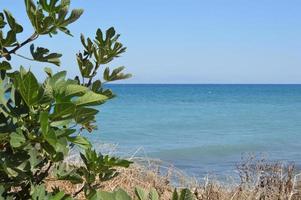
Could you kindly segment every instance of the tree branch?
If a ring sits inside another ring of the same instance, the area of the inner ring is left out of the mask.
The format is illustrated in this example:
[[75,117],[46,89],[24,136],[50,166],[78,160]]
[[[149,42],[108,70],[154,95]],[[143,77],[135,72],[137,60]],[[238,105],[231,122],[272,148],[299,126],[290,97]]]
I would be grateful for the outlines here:
[[3,56],[5,57],[9,55],[14,54],[15,54],[17,50],[29,43],[33,41],[38,38],[39,34],[35,32],[29,37],[29,38],[20,44],[18,44],[15,48],[11,50],[7,53],[5,53],[7,54]]
[[84,190],[85,183],[84,185],[83,183],[83,185],[78,191],[73,194],[73,198],[74,198],[80,193]]
[[49,165],[45,171],[39,174],[36,179],[36,183],[38,184],[42,182],[49,174],[49,170],[50,170],[53,164],[52,160],[51,162],[50,160]]

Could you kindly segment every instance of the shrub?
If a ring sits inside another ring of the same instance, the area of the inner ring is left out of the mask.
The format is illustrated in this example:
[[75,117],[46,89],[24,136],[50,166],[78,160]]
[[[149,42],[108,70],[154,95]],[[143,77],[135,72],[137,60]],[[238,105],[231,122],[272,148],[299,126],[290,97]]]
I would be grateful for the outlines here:
[[[125,160],[100,154],[95,151],[85,134],[96,129],[95,117],[98,112],[97,106],[101,105],[115,96],[112,91],[103,87],[104,83],[128,78],[132,75],[123,73],[124,67],[119,67],[112,70],[102,68],[127,50],[118,40],[120,35],[115,32],[114,28],[109,28],[104,34],[99,28],[94,39],[86,38],[82,34],[80,38],[84,50],[76,55],[77,62],[80,74],[73,79],[67,79],[65,70],[54,74],[50,68],[45,68],[46,79],[39,83],[35,74],[21,66],[18,71],[12,68],[11,60],[16,56],[37,62],[48,63],[59,66],[62,54],[52,53],[45,47],[35,47],[33,42],[41,36],[53,36],[61,32],[73,36],[68,27],[82,16],[83,10],[77,9],[70,10],[70,0],[25,0],[26,12],[34,30],[31,36],[24,41],[19,41],[16,36],[23,32],[23,28],[7,9],[0,13],[0,158],[0,199],[69,200],[77,197],[82,191],[87,199],[109,199],[130,200],[131,198],[126,192],[120,189],[112,193],[99,190],[100,182],[109,180],[119,175],[115,167],[128,167],[132,162]],[[65,180],[75,184],[82,184],[81,188],[72,194],[67,194],[56,187],[51,192],[45,189],[45,180],[50,173],[55,175],[58,180]],[[74,147],[78,148],[83,164],[79,166],[63,163],[70,151]],[[148,192],[136,187],[136,198],[143,200],[151,199],[155,200],[160,198],[155,188]],[[193,199],[192,193],[185,188],[179,195],[175,189],[172,199]],[[18,54],[19,49],[30,44],[30,57]],[[102,75],[102,79],[97,78],[100,71]]]
[[[122,79],[129,78],[130,74],[121,73],[125,67],[119,67],[113,70],[103,67],[122,54],[126,49],[118,40],[120,34],[116,34],[114,28],[109,28],[104,34],[99,28],[94,39],[86,38],[82,35],[80,39],[84,50],[76,55],[77,62],[80,74],[73,79],[66,78],[66,70],[53,74],[50,68],[44,68],[48,78],[39,83],[34,73],[22,67],[15,71],[11,65],[11,59],[17,56],[34,61],[48,63],[59,66],[62,54],[50,52],[46,47],[35,47],[33,42],[41,36],[54,36],[60,32],[73,36],[68,27],[82,16],[83,10],[79,9],[70,10],[70,0],[39,0],[35,2],[31,0],[25,0],[26,12],[34,30],[31,36],[24,41],[17,40],[17,36],[23,32],[23,28],[7,9],[0,13],[0,126],[0,197],[8,199],[70,199],[83,191],[88,199],[94,197],[98,187],[95,180],[105,181],[117,176],[116,167],[128,167],[131,162],[119,158],[101,155],[94,150],[89,140],[85,137],[86,133],[95,130],[95,117],[98,112],[97,106],[101,105],[115,96],[110,89],[104,89],[103,84]],[[66,194],[56,188],[51,192],[45,191],[44,180],[54,168],[57,179],[70,181],[74,183],[81,183],[82,187],[74,194]],[[80,166],[68,166],[62,163],[75,146],[80,149],[80,155],[84,164]],[[30,57],[18,54],[19,49],[30,44]],[[102,71],[102,80],[98,76]]]
[[[132,199],[124,190],[120,189],[119,189],[112,192],[99,191],[92,197],[96,199],[109,200],[132,200]],[[144,190],[144,189],[138,187],[136,188],[135,189],[135,198],[139,200],[160,200],[159,195],[155,188],[151,188],[149,192]],[[174,191],[170,199],[173,200],[195,200],[195,197],[189,189],[182,189],[180,193],[175,190]]]

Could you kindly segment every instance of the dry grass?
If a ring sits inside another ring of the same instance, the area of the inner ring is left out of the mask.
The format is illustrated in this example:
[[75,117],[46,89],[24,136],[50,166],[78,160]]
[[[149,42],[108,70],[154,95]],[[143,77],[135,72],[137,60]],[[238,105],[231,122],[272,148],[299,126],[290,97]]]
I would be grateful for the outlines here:
[[204,200],[297,200],[301,199],[300,190],[301,188],[297,179],[298,175],[296,175],[294,165],[285,165],[279,162],[269,162],[264,159],[257,159],[254,155],[242,160],[242,162],[236,167],[239,175],[239,180],[237,184],[233,186],[230,186],[226,184],[222,184],[216,181],[207,180],[203,185],[196,188],[195,192],[197,199]]
[[[100,184],[99,188],[106,191],[112,191],[118,188],[122,188],[128,192],[132,196],[134,196],[133,189],[137,186],[147,189],[149,189],[153,187],[156,188],[163,198],[166,199],[171,195],[173,189],[171,185],[167,176],[160,176],[156,170],[150,170],[143,166],[134,164],[130,168],[126,169],[121,168],[117,170],[120,174],[115,178],[109,181],[104,182]],[[67,181],[63,181],[57,180],[52,177],[48,177],[46,184],[46,188],[51,191],[53,187],[58,187],[66,192],[66,193],[73,194],[81,188],[81,184],[74,185]],[[84,199],[83,193],[80,193],[76,198]]]
[[[258,159],[253,156],[247,156],[237,167],[239,180],[234,184],[223,183],[207,177],[203,181],[199,182],[192,178],[187,176],[182,172],[172,167],[164,167],[161,162],[147,160],[147,162],[141,162],[141,159],[136,159],[136,163],[127,169],[118,169],[120,175],[112,180],[105,182],[100,185],[101,190],[112,191],[118,188],[122,188],[133,196],[133,189],[137,186],[147,189],[155,187],[160,195],[160,199],[165,200],[170,199],[174,186],[190,188],[195,195],[197,199],[202,200],[297,200],[301,199],[301,183],[293,165],[285,165],[279,162],[270,162],[264,159]],[[55,186],[66,191],[68,193],[73,193],[79,189],[82,185],[73,185],[66,181],[58,181],[48,177],[47,186],[48,190]],[[83,194],[79,194],[79,199],[84,199]]]

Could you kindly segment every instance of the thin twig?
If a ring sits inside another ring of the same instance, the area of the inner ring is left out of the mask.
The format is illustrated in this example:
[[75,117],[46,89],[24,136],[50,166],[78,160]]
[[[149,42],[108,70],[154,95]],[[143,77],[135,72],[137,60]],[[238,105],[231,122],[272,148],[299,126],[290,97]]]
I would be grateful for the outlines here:
[[20,44],[15,47],[15,48],[11,50],[7,53],[8,55],[13,54],[15,54],[17,50],[29,43],[33,41],[38,38],[39,34],[35,32],[29,37],[29,38]]
[[80,189],[76,192],[74,193],[73,197],[75,197],[80,193],[83,191],[85,184],[82,184],[84,185],[80,188],[82,189]]
[[49,174],[49,170],[50,170],[53,164],[53,162],[50,162],[48,167],[47,168],[43,173],[39,174],[38,178],[37,176],[37,180],[36,183],[38,184],[42,182]]
[[35,32],[30,36],[30,37],[20,44],[19,43],[16,47],[9,51],[1,55],[2,56],[6,58],[9,58],[11,54],[16,54],[17,56],[16,51],[22,47],[38,38],[39,34]]
[[36,60],[29,58],[20,54],[14,53],[15,55],[27,60],[33,61],[37,61]]

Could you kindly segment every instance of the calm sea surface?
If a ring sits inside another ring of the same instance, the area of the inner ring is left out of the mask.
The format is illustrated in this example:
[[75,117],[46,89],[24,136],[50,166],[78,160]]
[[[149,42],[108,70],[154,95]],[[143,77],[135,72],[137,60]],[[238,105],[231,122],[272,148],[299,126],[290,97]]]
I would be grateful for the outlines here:
[[91,136],[94,143],[109,143],[118,144],[118,151],[132,153],[143,146],[144,152],[139,150],[138,154],[143,155],[145,151],[148,156],[161,159],[191,174],[198,175],[209,173],[219,174],[235,170],[235,164],[239,163],[242,153],[263,153],[268,155],[270,159],[276,160],[293,161],[300,166],[301,162],[301,85],[110,85],[109,87],[119,96],[101,107],[101,111],[97,118],[99,130]]

